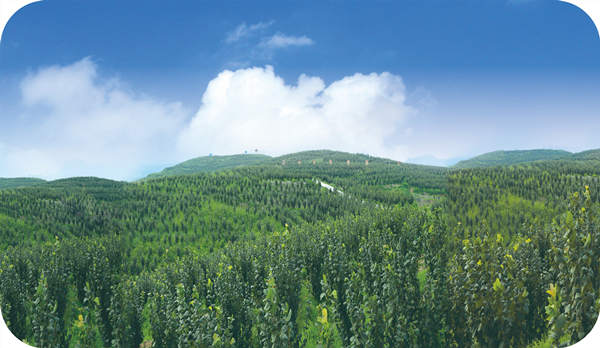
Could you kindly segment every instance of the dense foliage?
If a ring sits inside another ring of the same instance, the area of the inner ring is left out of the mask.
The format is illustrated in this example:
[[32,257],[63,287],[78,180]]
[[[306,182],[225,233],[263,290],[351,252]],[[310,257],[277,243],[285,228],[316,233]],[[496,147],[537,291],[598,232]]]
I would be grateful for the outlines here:
[[[449,177],[447,205],[453,224],[460,222],[471,228],[479,226],[483,223],[487,224],[492,230],[505,236],[512,236],[524,226],[538,223],[542,224],[549,222],[567,208],[569,195],[586,187],[600,187],[600,162],[594,161],[567,162],[563,161],[548,161],[517,166],[490,168],[478,168],[453,172]],[[600,201],[600,190],[593,190],[591,199],[595,202]]]
[[[14,335],[40,347],[135,347],[140,346],[170,347],[524,347],[541,339],[559,345],[577,342],[593,327],[600,309],[600,254],[599,167],[594,160],[538,162],[519,166],[448,171],[441,168],[408,165],[356,154],[350,162],[340,153],[320,151],[292,155],[266,163],[213,173],[167,177],[130,183],[90,178],[68,179],[32,187],[0,191],[0,308]],[[441,198],[433,205],[419,206],[414,197],[422,192]],[[333,185],[332,191],[320,183]]]
[[43,183],[45,182],[44,180],[35,178],[0,178],[0,189],[18,188],[19,187],[31,186]]
[[460,161],[453,167],[463,169],[467,168],[488,167],[506,165],[514,165],[522,163],[544,160],[564,159],[570,157],[573,153],[561,150],[524,150],[502,151],[496,151],[480,155],[467,160]]
[[316,150],[296,153],[273,158],[263,155],[253,154],[226,156],[215,156],[201,157],[187,161],[166,169],[158,173],[150,174],[148,178],[194,174],[224,170],[229,170],[242,167],[251,173],[261,172],[267,175],[277,175],[283,178],[293,177],[316,178],[354,186],[360,183],[370,186],[383,184],[392,185],[404,184],[404,189],[408,186],[438,193],[442,192],[445,187],[445,180],[446,168],[408,164],[363,154],[352,154],[341,152],[325,150]]
[[271,158],[269,156],[258,154],[245,154],[241,155],[217,156],[208,156],[195,158],[164,169],[160,172],[151,174],[147,178],[155,178],[167,176],[174,176],[191,174],[195,174],[203,172],[211,172],[256,164],[263,162]]
[[576,160],[600,160],[600,150],[591,150],[578,153],[572,153],[561,150],[515,150],[511,151],[496,151],[480,155],[470,159],[458,162],[454,167],[460,169],[486,167],[513,165],[529,162],[555,160],[567,160],[571,161]]

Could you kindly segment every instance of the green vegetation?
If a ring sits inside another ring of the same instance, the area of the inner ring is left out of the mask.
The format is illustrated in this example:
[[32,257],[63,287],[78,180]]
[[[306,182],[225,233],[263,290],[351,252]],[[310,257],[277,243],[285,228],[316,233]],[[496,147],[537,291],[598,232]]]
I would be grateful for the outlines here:
[[488,153],[457,163],[453,168],[463,169],[500,166],[506,166],[529,163],[538,161],[542,162],[547,161],[562,161],[571,164],[575,161],[581,161],[585,162],[591,160],[600,161],[600,149],[590,150],[578,153],[572,153],[561,150],[527,150],[505,151],[497,151]]
[[169,176],[174,176],[207,172],[211,172],[256,164],[264,161],[270,158],[269,156],[258,154],[240,154],[242,155],[218,156],[212,156],[200,157],[189,160],[163,170],[160,172],[151,174],[146,178],[155,178]]
[[188,161],[166,169],[159,173],[150,174],[148,178],[194,174],[231,169],[244,169],[251,173],[266,173],[284,178],[289,176],[306,178],[319,179],[328,182],[333,182],[343,186],[357,186],[358,182],[370,187],[385,185],[402,185],[406,191],[409,187],[420,192],[432,192],[438,194],[443,193],[446,184],[445,175],[449,171],[445,168],[401,163],[396,161],[362,154],[353,154],[342,152],[326,150],[316,150],[296,153],[273,158],[262,155],[243,155],[202,157]]
[[578,153],[573,155],[572,158],[576,160],[595,160],[600,161],[600,149],[595,149],[597,150],[591,150]]
[[44,180],[35,178],[0,178],[0,189],[6,189],[22,187],[31,186],[41,184],[45,182]]
[[[580,340],[593,326],[600,310],[600,164],[594,157],[530,162],[512,166],[456,170],[404,164],[380,158],[329,151],[308,151],[217,171],[160,177],[129,183],[93,178],[73,178],[0,192],[0,304],[5,321],[16,336],[39,347],[140,347],[300,347],[537,347],[566,345]],[[333,191],[321,185],[321,181],[333,186]]]
[[573,154],[569,152],[561,150],[543,150],[526,150],[504,151],[496,151],[480,155],[470,159],[458,162],[454,167],[463,169],[465,168],[488,167],[506,165],[513,165],[521,163],[544,160],[565,159],[570,158]]

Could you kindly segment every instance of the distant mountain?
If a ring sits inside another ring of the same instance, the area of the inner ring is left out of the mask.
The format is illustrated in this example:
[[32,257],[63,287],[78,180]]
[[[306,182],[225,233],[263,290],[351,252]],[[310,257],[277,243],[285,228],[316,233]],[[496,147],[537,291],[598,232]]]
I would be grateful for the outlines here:
[[41,179],[35,178],[0,178],[0,189],[5,189],[23,187],[31,186],[45,183],[46,181]]
[[572,159],[573,154],[567,151],[559,150],[553,150],[541,149],[539,150],[526,150],[504,151],[496,151],[480,155],[470,159],[458,162],[458,163],[452,167],[460,169],[482,167],[488,167],[506,165],[512,165],[521,163],[545,160]]
[[40,189],[44,190],[48,190],[56,195],[65,194],[83,194],[100,201],[107,201],[112,202],[124,199],[127,193],[122,190],[129,183],[125,182],[95,177],[73,177],[53,181],[49,181],[40,186]]
[[590,150],[574,154],[573,154],[572,158],[578,160],[600,160],[600,149],[596,149],[594,150]]
[[195,158],[165,169],[157,173],[153,173],[145,177],[148,179],[169,176],[173,176],[216,171],[243,167],[260,165],[267,166],[278,165],[284,162],[290,164],[301,162],[306,164],[314,162],[317,164],[329,163],[329,160],[337,164],[345,164],[349,160],[353,163],[360,163],[364,164],[366,160],[375,161],[392,161],[361,154],[353,154],[342,152],[327,150],[313,150],[294,153],[276,157],[258,154],[250,154],[223,156],[208,156]]
[[165,169],[160,172],[148,175],[147,178],[155,178],[159,177],[191,174],[205,172],[211,172],[221,170],[252,166],[263,166],[261,167],[279,166],[284,163],[288,165],[309,164],[319,165],[332,163],[334,167],[341,166],[345,168],[348,164],[364,166],[367,161],[371,164],[399,164],[403,167],[429,168],[439,168],[436,166],[402,163],[394,160],[372,156],[367,154],[356,154],[338,151],[326,150],[311,150],[288,154],[277,157],[272,157],[264,155],[251,154],[224,156],[210,156],[195,158]]
[[239,154],[241,155],[219,156],[208,156],[195,158],[165,169],[160,172],[148,175],[147,178],[155,178],[159,177],[183,175],[204,172],[210,172],[252,165],[267,161],[272,158],[270,156],[259,154]]
[[406,190],[411,188],[432,193],[441,193],[445,187],[448,168],[404,163],[395,160],[377,157],[366,154],[356,154],[344,152],[327,150],[311,150],[273,157],[254,155],[216,156],[199,158],[184,162],[175,166],[147,176],[146,179],[154,179],[169,176],[182,175],[230,169],[234,169],[244,175],[253,175],[259,174],[276,177],[317,178],[331,184],[340,185],[344,187],[359,181],[363,186],[394,185]]
[[366,160],[375,161],[392,161],[375,157],[365,154],[353,154],[345,152],[328,150],[312,150],[308,151],[304,151],[285,155],[273,158],[271,162],[279,164],[285,161],[290,164],[299,162],[312,163],[313,161],[317,164],[323,163],[328,164],[330,159],[333,163],[340,164],[344,164],[349,160],[352,162],[359,162],[364,164]]

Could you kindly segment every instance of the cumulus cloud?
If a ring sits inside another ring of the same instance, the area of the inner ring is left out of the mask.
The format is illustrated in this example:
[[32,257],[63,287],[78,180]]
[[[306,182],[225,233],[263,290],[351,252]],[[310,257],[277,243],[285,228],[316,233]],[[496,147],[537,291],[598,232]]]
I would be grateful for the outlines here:
[[270,48],[284,48],[292,46],[309,46],[314,44],[313,40],[306,36],[291,36],[279,33],[278,33],[268,38],[265,38],[261,43],[262,46]]
[[253,34],[253,33],[269,28],[275,21],[270,21],[268,22],[261,22],[248,26],[245,22],[239,25],[232,31],[228,33],[225,41],[228,43],[233,43]]
[[222,72],[210,82],[202,98],[202,106],[180,136],[178,146],[179,150],[192,156],[213,152],[223,154],[241,152],[245,149],[257,148],[266,153],[275,155],[310,149],[326,148],[385,156],[401,160],[407,158],[406,147],[402,145],[402,127],[413,111],[405,102],[405,87],[400,77],[389,73],[347,76],[326,86],[321,78],[301,75],[296,85],[289,85],[280,77],[276,75],[272,67],[268,66],[264,68],[253,68]]
[[139,174],[140,167],[151,165],[173,158],[172,148],[187,115],[181,104],[161,103],[144,96],[140,96],[128,91],[115,79],[103,81],[99,78],[96,65],[90,59],[84,59],[71,65],[44,68],[26,77],[21,84],[24,117],[28,119],[27,126],[17,130],[19,137],[1,147],[0,166],[4,176],[34,176],[49,178],[77,175],[90,175],[129,180]]
[[138,178],[166,163],[173,163],[210,153],[233,154],[256,148],[265,154],[276,155],[311,149],[328,149],[365,153],[403,160],[410,156],[405,145],[412,132],[406,121],[415,111],[406,104],[405,85],[400,77],[389,73],[355,74],[326,85],[321,78],[301,75],[295,84],[288,84],[269,66],[222,72],[209,83],[202,97],[202,104],[195,115],[178,103],[165,103],[130,91],[117,79],[105,79],[99,73],[96,64],[87,58],[70,65],[43,68],[24,78],[20,87],[22,98],[18,117],[13,119],[0,135],[0,177],[32,176],[50,179],[73,176],[95,176],[128,180]]

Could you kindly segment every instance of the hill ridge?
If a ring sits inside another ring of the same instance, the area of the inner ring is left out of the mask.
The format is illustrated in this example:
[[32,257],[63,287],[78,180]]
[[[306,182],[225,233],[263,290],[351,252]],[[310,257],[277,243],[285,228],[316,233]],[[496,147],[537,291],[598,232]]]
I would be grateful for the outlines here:
[[482,154],[469,159],[458,162],[451,168],[460,169],[464,169],[482,167],[488,167],[508,165],[512,165],[542,161],[565,160],[600,160],[600,149],[596,149],[575,153],[563,150],[545,149],[533,149],[531,150],[502,150],[494,151]]

